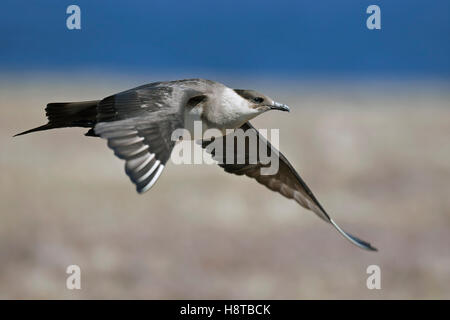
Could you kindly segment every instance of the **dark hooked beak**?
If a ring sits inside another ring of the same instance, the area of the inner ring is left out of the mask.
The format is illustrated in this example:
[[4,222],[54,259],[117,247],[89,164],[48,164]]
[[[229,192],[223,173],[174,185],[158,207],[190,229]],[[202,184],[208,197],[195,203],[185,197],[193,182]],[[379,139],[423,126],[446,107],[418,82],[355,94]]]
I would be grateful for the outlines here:
[[274,101],[270,107],[271,110],[278,110],[285,111],[289,112],[290,110],[290,109],[287,105],[276,102],[275,103]]

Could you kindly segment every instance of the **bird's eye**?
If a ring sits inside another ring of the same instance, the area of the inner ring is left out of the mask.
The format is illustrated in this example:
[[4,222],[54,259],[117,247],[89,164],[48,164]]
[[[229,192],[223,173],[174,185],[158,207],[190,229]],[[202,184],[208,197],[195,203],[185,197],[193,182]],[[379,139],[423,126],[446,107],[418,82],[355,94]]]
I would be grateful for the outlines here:
[[253,98],[253,101],[257,103],[262,103],[264,100],[264,98],[260,97],[257,97]]

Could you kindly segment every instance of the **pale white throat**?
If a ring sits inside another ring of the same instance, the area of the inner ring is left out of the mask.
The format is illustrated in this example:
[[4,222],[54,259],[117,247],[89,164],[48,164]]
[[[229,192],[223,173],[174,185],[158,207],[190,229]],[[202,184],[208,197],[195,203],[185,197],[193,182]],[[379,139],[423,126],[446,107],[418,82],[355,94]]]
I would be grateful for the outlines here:
[[224,136],[227,129],[235,129],[240,127],[246,122],[252,119],[264,111],[262,111],[252,107],[251,103],[239,95],[232,89],[225,87],[213,95],[208,95],[208,99],[204,102],[199,103],[198,105],[190,109],[186,108],[184,114],[184,121],[185,129],[189,131],[193,135],[194,125],[195,121],[202,121],[202,130],[205,131],[209,129],[218,129]]

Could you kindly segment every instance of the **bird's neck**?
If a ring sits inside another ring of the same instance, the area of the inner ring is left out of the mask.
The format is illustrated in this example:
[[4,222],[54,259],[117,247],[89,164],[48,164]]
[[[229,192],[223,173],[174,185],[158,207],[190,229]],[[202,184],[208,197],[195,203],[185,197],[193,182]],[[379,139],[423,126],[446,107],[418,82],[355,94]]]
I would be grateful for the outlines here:
[[257,115],[250,107],[248,101],[244,99],[233,90],[229,88],[225,88],[219,96],[209,103],[205,104],[203,112],[204,112],[204,118],[213,126],[221,130],[226,129],[234,129],[240,127],[241,125]]

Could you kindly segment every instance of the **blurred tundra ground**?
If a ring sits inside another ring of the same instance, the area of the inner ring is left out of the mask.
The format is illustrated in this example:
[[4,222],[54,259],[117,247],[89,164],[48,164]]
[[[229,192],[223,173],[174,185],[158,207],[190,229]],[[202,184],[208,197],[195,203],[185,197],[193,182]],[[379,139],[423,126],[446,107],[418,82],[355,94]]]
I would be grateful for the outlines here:
[[[258,128],[280,128],[280,147],[331,215],[344,229],[369,241],[380,249],[377,253],[366,252],[352,246],[328,225],[303,208],[247,178],[227,175],[218,166],[169,164],[155,187],[145,195],[138,195],[123,171],[123,161],[115,158],[102,139],[84,137],[82,129],[56,130],[13,138],[13,134],[45,123],[44,108],[47,102],[97,99],[149,81],[116,81],[104,78],[78,79],[38,77],[31,79],[1,79],[0,147],[0,298],[89,298],[166,298],[309,299],[450,298],[450,87],[448,83],[400,83],[382,84],[340,83],[336,85],[293,83],[283,89],[228,80],[227,84],[259,90],[292,107],[291,114],[269,112],[252,122]],[[78,264],[82,271],[81,290],[66,290],[66,266]],[[367,290],[367,267],[374,264],[381,267],[381,290]]]

